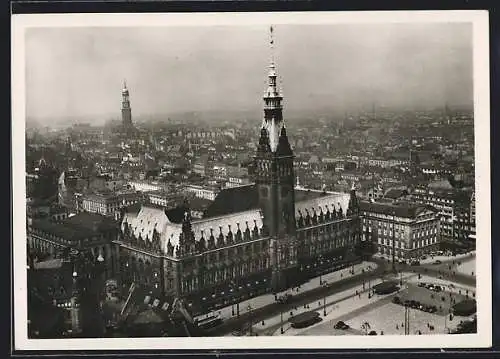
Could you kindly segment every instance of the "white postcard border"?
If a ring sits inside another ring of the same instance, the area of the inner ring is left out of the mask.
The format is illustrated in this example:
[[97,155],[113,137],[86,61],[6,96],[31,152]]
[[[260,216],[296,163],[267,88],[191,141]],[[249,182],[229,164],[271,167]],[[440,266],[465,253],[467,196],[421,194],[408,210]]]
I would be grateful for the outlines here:
[[[471,348],[490,347],[492,342],[491,293],[491,245],[490,182],[489,43],[488,11],[462,11],[341,12],[236,13],[104,14],[70,14],[12,15],[12,122],[13,220],[14,336],[15,350],[64,350],[189,349],[336,349],[401,348]],[[411,23],[416,22],[469,22],[473,24],[474,115],[475,121],[475,148],[477,243],[477,274],[478,334],[407,336],[340,336],[244,337],[168,338],[133,338],[65,339],[27,339],[27,274],[25,260],[26,256],[25,147],[25,67],[24,31],[30,27],[109,27],[233,25],[239,26],[281,24],[322,24],[345,23],[355,24],[374,23]]]

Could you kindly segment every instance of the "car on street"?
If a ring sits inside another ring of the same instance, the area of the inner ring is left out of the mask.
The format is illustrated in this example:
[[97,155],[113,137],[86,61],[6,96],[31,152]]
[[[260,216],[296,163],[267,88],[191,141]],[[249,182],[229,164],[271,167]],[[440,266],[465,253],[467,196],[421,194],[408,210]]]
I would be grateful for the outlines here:
[[346,323],[342,321],[338,321],[334,326],[334,329],[346,330],[350,328]]
[[292,294],[286,294],[282,296],[281,295],[278,299],[278,302],[281,304],[285,304],[290,302],[292,298]]
[[433,264],[437,265],[442,264],[442,261],[440,260],[436,260],[436,262],[435,260]]
[[420,264],[420,262],[418,260],[414,260],[410,262],[410,265],[413,266],[419,266]]

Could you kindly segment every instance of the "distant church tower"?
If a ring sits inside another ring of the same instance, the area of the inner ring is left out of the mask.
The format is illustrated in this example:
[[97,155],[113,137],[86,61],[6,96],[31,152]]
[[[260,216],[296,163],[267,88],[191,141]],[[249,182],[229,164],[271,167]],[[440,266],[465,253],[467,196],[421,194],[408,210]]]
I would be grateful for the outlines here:
[[129,96],[129,91],[126,85],[126,82],[124,81],[122,92],[122,106],[121,110],[122,114],[122,123],[123,129],[127,132],[128,132],[133,129],[131,110]]
[[[277,86],[277,77],[275,63],[272,55],[268,75],[268,87],[263,98],[264,102],[264,115],[258,147],[255,159],[255,180],[258,191],[259,203],[264,212],[264,223],[266,231],[273,238],[272,243],[273,287],[277,291],[291,286],[294,278],[293,271],[297,265],[297,254],[295,242],[295,207],[294,190],[295,178],[293,165],[294,157],[287,135],[282,113],[283,106],[282,102],[283,98]],[[273,31],[271,26],[270,31],[271,38],[270,42],[272,51],[274,46]]]

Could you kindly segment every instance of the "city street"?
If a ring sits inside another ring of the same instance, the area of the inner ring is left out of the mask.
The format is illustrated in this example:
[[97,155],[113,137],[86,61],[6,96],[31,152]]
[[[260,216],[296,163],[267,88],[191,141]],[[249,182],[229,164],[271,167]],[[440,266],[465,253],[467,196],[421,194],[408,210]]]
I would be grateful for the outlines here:
[[[331,320],[332,316],[348,315],[349,311],[356,311],[369,312],[370,308],[361,308],[366,305],[378,305],[375,297],[368,301],[367,294],[362,294],[359,302],[353,302],[355,306],[343,306],[343,310],[339,312],[340,303],[351,300],[352,301],[357,289],[360,293],[363,289],[362,285],[364,281],[366,290],[369,278],[373,285],[380,282],[382,278],[397,280],[402,279],[411,283],[428,282],[448,286],[448,290],[456,292],[463,290],[475,291],[475,278],[459,273],[443,273],[441,268],[456,260],[452,257],[442,261],[440,267],[432,263],[426,263],[420,266],[411,266],[403,264],[396,264],[400,274],[394,274],[390,271],[392,264],[386,260],[379,258],[375,258],[376,268],[372,271],[340,278],[340,273],[333,272],[326,276],[338,279],[326,287],[319,286],[319,277],[312,280],[307,292],[304,288],[299,292],[294,294],[294,302],[287,304],[276,304],[272,295],[262,296],[268,299],[259,299],[264,306],[248,311],[248,303],[240,304],[240,318],[230,317],[221,325],[211,331],[210,335],[229,335],[233,332],[249,325],[251,320],[253,327],[253,332],[262,335],[274,335],[281,325],[281,314],[283,310],[283,319],[286,323],[291,312],[296,315],[309,310],[318,309],[323,317],[323,302],[326,294],[327,319]],[[286,335],[297,335],[291,331],[285,332]],[[471,259],[470,254],[463,256]],[[225,313],[232,308],[227,307]],[[417,279],[419,273],[421,278]],[[450,283],[453,287],[449,288]],[[266,301],[270,304],[265,305]]]
[[[273,297],[272,302],[262,307],[249,311],[240,303],[240,316],[227,319],[224,323],[217,327],[210,330],[207,334],[213,336],[224,336],[240,329],[244,326],[249,324],[251,319],[255,323],[259,322],[280,314],[281,310],[288,312],[294,308],[309,304],[314,301],[323,300],[324,296],[333,294],[356,287],[364,282],[367,284],[369,280],[373,280],[378,279],[383,276],[385,270],[384,263],[377,260],[374,261],[378,266],[371,271],[366,271],[354,275],[343,276],[336,281],[325,286],[319,286],[319,277],[312,283],[316,282],[316,286],[307,291],[303,290],[302,285],[300,290],[294,294],[292,303],[282,304],[275,302]],[[329,275],[341,275],[334,272]],[[347,268],[347,274],[350,268]]]
[[[347,277],[352,276],[351,271],[354,270],[354,275],[356,276],[374,269],[378,266],[375,262],[363,262],[335,272],[325,274],[311,279],[307,282],[301,285],[300,288],[294,288],[276,294],[279,297],[288,294],[292,294],[294,296],[303,292],[307,292],[321,286],[320,281],[332,284],[340,281]],[[249,304],[252,309],[253,310],[261,308],[276,302],[274,294],[270,293],[246,300],[239,303],[240,315],[248,310]],[[234,317],[237,313],[237,304],[227,306],[216,311],[220,316],[224,320]],[[196,317],[195,319],[202,319],[211,314],[210,312]]]
[[[410,287],[405,284],[398,292],[386,295],[375,295],[368,299],[367,291],[362,292],[362,287],[355,288],[362,294],[356,296],[351,289],[326,298],[326,317],[322,312],[322,307],[310,307],[321,314],[322,321],[306,328],[300,329],[293,329],[287,321],[291,313],[285,313],[283,326],[285,335],[359,335],[366,334],[362,329],[369,326],[370,330],[374,330],[381,334],[404,334],[404,306],[393,304],[392,300],[395,296],[408,297],[419,300],[417,291],[427,292],[418,295],[432,295],[432,291],[415,286],[417,277],[414,273],[402,273],[403,283],[413,283]],[[410,308],[410,335],[419,332],[423,334],[439,334],[448,333],[448,329],[455,328],[461,320],[466,320],[471,318],[455,316],[451,319],[443,313],[430,313]],[[264,335],[281,335],[281,324],[278,317],[271,318],[273,325],[269,329],[260,331]],[[454,297],[465,297],[465,291],[454,286],[452,291],[448,289],[449,282],[440,281],[442,285],[446,286],[448,291],[452,292]],[[350,330],[338,330],[333,327],[339,321],[343,321],[350,326]],[[425,277],[426,283],[434,283],[433,277]],[[255,324],[254,331],[259,332],[259,324]],[[382,281],[378,279],[375,284]],[[299,314],[300,310],[293,315]]]

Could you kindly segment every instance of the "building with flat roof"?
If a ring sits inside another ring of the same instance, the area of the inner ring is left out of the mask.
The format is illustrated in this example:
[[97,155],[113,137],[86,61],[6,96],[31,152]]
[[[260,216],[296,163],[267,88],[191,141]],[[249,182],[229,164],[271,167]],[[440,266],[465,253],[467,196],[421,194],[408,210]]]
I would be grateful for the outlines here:
[[101,214],[107,216],[118,218],[119,213],[122,208],[141,201],[143,200],[144,194],[133,191],[124,191],[115,193],[109,192],[101,192],[86,194],[82,196],[81,205],[82,210],[88,212]]
[[444,189],[435,189],[429,188],[427,189],[416,189],[412,194],[412,200],[416,202],[432,206],[439,211],[440,225],[440,233],[443,244],[452,245],[473,245],[475,238],[475,202],[472,190]]
[[368,202],[361,201],[360,204],[360,213],[362,225],[363,240],[371,243],[380,254],[395,258],[405,260],[419,257],[423,254],[438,250],[440,239],[440,228],[439,212],[431,206],[408,202],[390,202],[386,203]]

